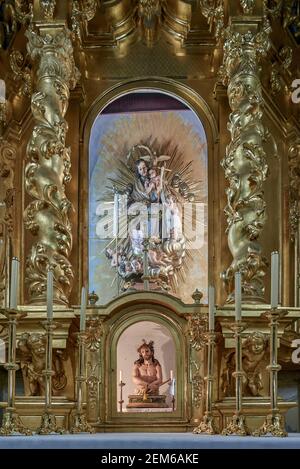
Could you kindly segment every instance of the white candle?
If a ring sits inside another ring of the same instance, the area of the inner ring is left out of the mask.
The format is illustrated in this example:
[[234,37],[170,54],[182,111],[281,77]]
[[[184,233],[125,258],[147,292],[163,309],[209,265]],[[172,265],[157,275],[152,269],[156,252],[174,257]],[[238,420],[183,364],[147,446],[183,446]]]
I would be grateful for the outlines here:
[[11,275],[10,296],[10,308],[12,309],[16,309],[17,307],[18,288],[19,284],[19,262],[17,258],[13,257],[11,265]]
[[0,102],[1,104],[5,104],[6,92],[6,85],[4,80],[2,79],[0,79]]
[[121,384],[122,380],[122,370],[120,370],[119,375],[119,381]]
[[86,288],[84,287],[82,287],[81,294],[81,301],[80,320],[80,332],[81,332],[85,331],[86,313],[86,302],[87,304]]
[[271,253],[271,309],[276,308],[278,307],[279,281],[279,255],[277,251],[275,251]]
[[53,317],[53,273],[51,269],[47,271],[47,318],[49,322],[52,321]]
[[172,382],[173,378],[173,370],[170,370],[170,379]]
[[235,275],[235,317],[236,321],[240,321],[241,319],[242,311],[241,302],[242,304],[242,299],[241,280],[241,274],[240,272],[236,272]]
[[209,286],[208,292],[209,300],[209,330],[212,331],[214,330],[215,323],[214,319],[215,313],[215,290],[213,286]]
[[119,229],[119,196],[118,192],[115,192],[114,197],[114,204],[113,223],[113,238],[118,237]]

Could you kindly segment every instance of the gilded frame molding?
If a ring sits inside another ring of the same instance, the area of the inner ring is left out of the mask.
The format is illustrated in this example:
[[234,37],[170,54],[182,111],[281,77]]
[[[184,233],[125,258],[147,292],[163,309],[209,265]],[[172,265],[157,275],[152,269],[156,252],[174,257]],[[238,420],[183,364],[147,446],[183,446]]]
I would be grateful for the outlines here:
[[[188,340],[184,340],[187,322],[172,311],[158,304],[151,305],[142,303],[138,305],[131,305],[126,306],[117,313],[112,314],[106,325],[108,332],[103,342],[103,350],[107,350],[104,362],[105,366],[104,374],[103,393],[107,404],[104,420],[106,424],[113,423],[129,424],[135,422],[142,425],[144,422],[156,424],[160,421],[166,421],[170,424],[174,422],[182,424],[186,424],[188,420],[189,410],[189,404],[191,401],[191,390],[187,387],[188,379],[188,367],[184,365],[188,364]],[[176,409],[173,413],[167,412],[149,413],[145,421],[145,413],[121,413],[117,411],[117,403],[118,397],[116,392],[117,386],[116,379],[117,375],[116,371],[117,361],[117,344],[121,336],[127,328],[137,323],[147,321],[162,325],[168,329],[173,339],[176,351],[176,367],[175,371],[176,381]]]
[[96,117],[108,104],[124,94],[145,89],[150,89],[168,94],[182,101],[194,111],[202,123],[206,134],[208,149],[208,265],[215,268],[208,270],[208,282],[216,283],[220,270],[217,263],[213,260],[216,255],[215,245],[221,246],[221,241],[216,241],[216,237],[221,238],[221,234],[214,229],[214,225],[217,221],[217,214],[213,212],[214,203],[220,196],[219,192],[218,179],[213,177],[215,171],[221,171],[218,158],[218,151],[219,133],[216,119],[212,110],[202,96],[184,83],[172,79],[155,77],[146,78],[137,78],[121,82],[109,87],[98,96],[88,107],[85,111],[81,121],[80,136],[80,152],[79,173],[81,177],[78,181],[79,192],[82,202],[80,206],[78,228],[80,234],[79,239],[79,268],[78,285],[84,284],[88,286],[88,201],[89,145],[91,129]]

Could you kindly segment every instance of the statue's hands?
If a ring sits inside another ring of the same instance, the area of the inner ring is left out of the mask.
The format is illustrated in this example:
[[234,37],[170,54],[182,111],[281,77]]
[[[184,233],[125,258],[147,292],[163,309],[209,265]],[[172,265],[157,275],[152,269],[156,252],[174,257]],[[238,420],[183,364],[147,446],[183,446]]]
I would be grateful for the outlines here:
[[157,387],[155,384],[151,383],[149,384],[148,385],[148,391],[153,392]]

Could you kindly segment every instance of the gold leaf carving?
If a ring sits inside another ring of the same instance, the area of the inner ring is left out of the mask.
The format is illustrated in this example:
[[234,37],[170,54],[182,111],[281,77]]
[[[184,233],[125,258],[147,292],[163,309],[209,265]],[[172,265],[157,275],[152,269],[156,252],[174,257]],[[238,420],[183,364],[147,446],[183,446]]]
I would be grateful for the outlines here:
[[79,77],[79,73],[74,62],[70,31],[64,28],[55,33],[39,34],[30,27],[26,33],[28,40],[28,51],[32,58],[38,61],[37,78],[37,89],[32,97],[31,104],[35,125],[27,147],[27,154],[28,162],[25,169],[25,185],[28,193],[34,200],[27,207],[24,214],[26,227],[38,238],[26,260],[26,282],[28,286],[31,302],[45,300],[47,268],[50,264],[54,266],[54,301],[67,304],[73,281],[73,269],[68,259],[72,246],[71,226],[68,215],[72,205],[65,196],[65,183],[70,182],[70,151],[65,145],[66,135],[68,128],[67,123],[64,117],[67,110],[69,95],[69,89],[74,87]]

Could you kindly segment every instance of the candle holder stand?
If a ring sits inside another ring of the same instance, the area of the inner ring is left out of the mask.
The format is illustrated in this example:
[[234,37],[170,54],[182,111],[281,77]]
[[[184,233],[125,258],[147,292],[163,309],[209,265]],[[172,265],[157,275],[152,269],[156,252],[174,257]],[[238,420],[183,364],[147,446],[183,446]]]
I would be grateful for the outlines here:
[[203,418],[198,427],[193,430],[193,433],[198,434],[203,433],[212,435],[213,434],[217,434],[218,432],[216,428],[215,421],[212,410],[213,398],[213,386],[214,378],[213,371],[214,351],[215,339],[216,335],[213,329],[206,333],[207,339],[207,371],[208,369],[207,375],[205,379],[207,384],[206,385],[206,411]]
[[41,426],[37,430],[37,434],[45,435],[52,434],[60,434],[64,433],[64,428],[58,428],[56,423],[56,419],[52,409],[52,377],[54,373],[52,369],[52,343],[53,331],[56,326],[53,322],[53,320],[48,320],[42,323],[42,324],[46,332],[46,355],[45,370],[43,371],[45,386],[45,407],[44,412],[41,418]]
[[243,378],[245,374],[242,367],[242,332],[246,329],[246,324],[239,320],[230,326],[231,330],[234,332],[236,355],[236,371],[232,374],[235,379],[235,398],[236,406],[235,413],[226,428],[221,433],[226,436],[234,435],[241,436],[245,436],[250,435],[250,432],[246,425],[245,418],[242,411],[243,385]]
[[257,430],[253,432],[253,436],[263,436],[268,435],[276,437],[287,437],[288,435],[284,427],[283,422],[282,415],[280,415],[278,407],[278,373],[282,367],[277,363],[278,352],[277,347],[278,323],[280,319],[287,314],[287,311],[283,311],[273,307],[271,310],[266,312],[263,316],[268,319],[270,327],[270,364],[266,367],[270,375],[270,402],[271,406],[270,413],[267,417],[263,425]]
[[6,316],[8,320],[8,360],[4,367],[8,372],[8,392],[7,405],[4,412],[2,424],[0,430],[0,436],[20,435],[18,434],[27,435],[32,435],[32,431],[25,427],[16,411],[15,404],[15,394],[16,372],[20,367],[16,364],[16,337],[17,321],[21,318],[25,317],[27,313],[22,313],[13,309],[0,309],[0,313]]
[[122,414],[123,410],[123,402],[124,404],[123,395],[123,387],[127,384],[125,383],[121,380],[119,383],[120,389],[120,400],[118,401],[119,405],[119,410]]
[[76,387],[77,393],[76,412],[73,418],[73,423],[70,430],[70,433],[94,433],[93,427],[87,422],[86,415],[83,411],[82,405],[83,397],[83,386],[86,381],[85,370],[85,350],[86,336],[86,332],[82,331],[78,333],[78,374],[76,377]]
[[172,401],[172,410],[174,413],[175,409],[175,397],[173,394],[172,398],[171,403]]
[[149,283],[150,279],[149,272],[148,259],[149,241],[146,237],[143,242],[143,274],[142,279],[144,283],[144,289],[145,291],[149,291]]

